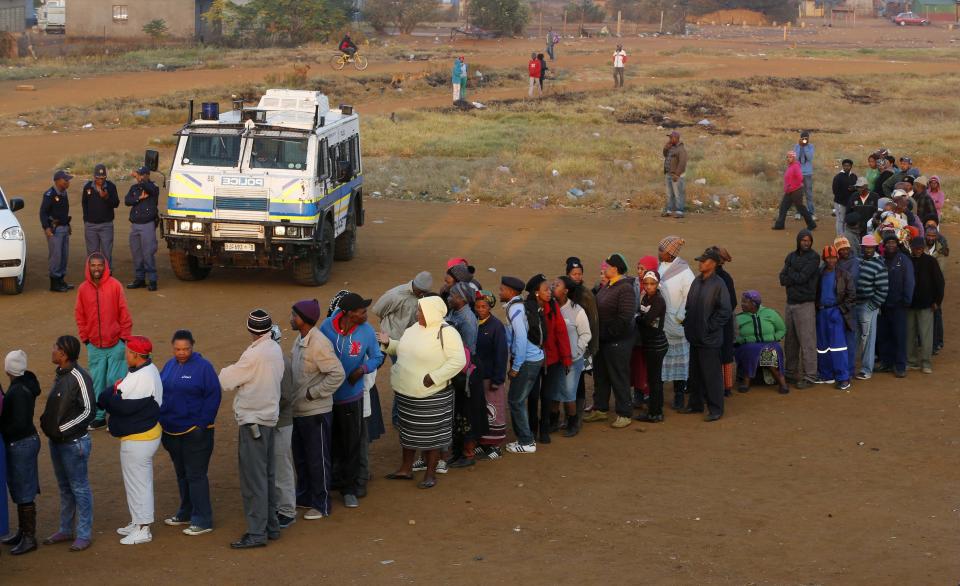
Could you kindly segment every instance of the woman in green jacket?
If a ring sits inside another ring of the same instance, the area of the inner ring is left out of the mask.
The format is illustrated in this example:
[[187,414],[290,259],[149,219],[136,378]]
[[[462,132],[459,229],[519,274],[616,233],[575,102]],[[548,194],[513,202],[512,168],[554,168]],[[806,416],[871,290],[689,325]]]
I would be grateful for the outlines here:
[[741,383],[738,387],[738,391],[744,393],[749,390],[751,380],[765,367],[779,385],[780,394],[789,394],[789,388],[784,378],[784,356],[780,341],[785,337],[786,329],[783,319],[775,310],[761,305],[761,297],[757,290],[749,290],[742,293],[741,304],[742,312],[736,315],[735,360],[737,364]]

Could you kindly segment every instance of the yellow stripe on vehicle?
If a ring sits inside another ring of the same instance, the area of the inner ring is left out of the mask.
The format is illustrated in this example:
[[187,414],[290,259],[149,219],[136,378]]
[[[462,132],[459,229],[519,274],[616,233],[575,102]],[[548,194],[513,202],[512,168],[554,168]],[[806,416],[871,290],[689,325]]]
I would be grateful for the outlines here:
[[183,193],[177,193],[169,192],[168,197],[189,199],[212,200],[214,199],[214,196],[200,193],[193,193],[189,194]]
[[278,221],[287,220],[293,222],[302,222],[307,221],[314,222],[319,219],[320,215],[318,214],[313,216],[292,216],[272,215],[268,216],[270,221]]
[[201,211],[181,210],[167,209],[167,215],[173,216],[186,217],[190,216],[199,217],[213,217],[213,211]]
[[175,173],[173,177],[173,181],[177,181],[188,189],[197,194],[201,193],[201,188],[197,186],[183,175],[182,173]]

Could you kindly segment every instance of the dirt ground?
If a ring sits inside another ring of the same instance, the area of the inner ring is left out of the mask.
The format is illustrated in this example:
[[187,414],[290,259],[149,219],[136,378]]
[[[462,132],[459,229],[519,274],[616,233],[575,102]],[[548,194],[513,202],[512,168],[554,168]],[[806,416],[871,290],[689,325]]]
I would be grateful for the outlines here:
[[[592,423],[574,440],[559,437],[532,456],[511,456],[443,476],[433,491],[381,478],[399,462],[398,440],[393,430],[370,448],[374,480],[359,509],[347,511],[336,501],[332,517],[316,522],[299,521],[266,549],[238,553],[227,547],[244,529],[236,468],[236,431],[229,393],[223,399],[211,472],[216,531],[194,539],[157,522],[152,544],[124,549],[113,530],[129,522],[118,463],[119,441],[96,432],[90,474],[95,496],[94,547],[79,555],[51,545],[23,558],[0,557],[0,584],[172,583],[190,580],[221,584],[318,579],[337,584],[524,582],[532,584],[606,583],[701,584],[953,584],[958,577],[957,420],[959,366],[949,359],[960,340],[951,328],[960,304],[948,293],[946,352],[936,359],[933,377],[912,372],[904,381],[883,374],[844,393],[823,386],[782,396],[761,386],[729,400],[725,419],[714,425],[669,411],[664,425],[633,425],[623,431]],[[793,234],[769,231],[769,221],[714,215],[692,215],[680,222],[637,211],[598,212],[367,200],[367,224],[360,232],[360,255],[351,263],[337,263],[331,283],[311,291],[294,285],[286,273],[217,270],[203,283],[178,282],[160,251],[160,292],[128,294],[137,333],[153,338],[159,362],[170,357],[165,342],[175,328],[192,328],[200,351],[219,368],[235,360],[246,346],[245,315],[259,305],[283,323],[294,301],[314,295],[324,304],[341,287],[372,297],[426,269],[439,277],[448,256],[467,256],[478,268],[479,281],[493,288],[502,275],[560,274],[565,257],[576,253],[593,269],[607,253],[619,250],[632,259],[654,253],[658,239],[674,232],[688,239],[682,255],[689,260],[710,244],[724,244],[735,258],[728,267],[739,289],[759,288],[767,304],[782,311],[785,296],[775,280],[784,256],[793,246]],[[45,248],[34,214],[53,165],[66,155],[92,150],[136,149],[165,128],[57,134],[28,133],[0,138],[0,179],[8,194],[27,194],[27,209],[20,215],[28,236],[29,270],[25,294],[0,300],[13,325],[0,334],[0,352],[22,346],[47,391],[53,376],[48,351],[56,336],[76,331],[71,317],[75,296],[46,293]],[[772,60],[725,58],[729,74],[824,75],[875,66],[878,73],[906,67],[881,61]],[[162,448],[155,459],[157,520],[175,511],[177,497],[172,465]],[[54,532],[58,497],[45,444],[41,454],[40,534]],[[123,282],[131,277],[126,222],[118,221],[115,272]],[[143,88],[176,78],[178,87],[224,82],[186,72],[146,75]],[[82,234],[73,235],[68,280],[75,283],[82,273]],[[932,73],[956,70],[956,63],[911,63],[908,70]],[[48,80],[71,101],[88,98],[67,89],[72,80]],[[0,85],[0,110],[9,111],[7,99],[28,99]],[[710,42],[746,45],[745,52],[758,52],[766,40]],[[391,404],[387,370],[379,378],[384,405]],[[823,246],[831,229],[826,218],[814,244]],[[834,31],[834,44],[848,46],[852,36]],[[947,43],[948,32],[935,29],[939,45]],[[953,261],[945,277],[951,283],[958,273]],[[883,35],[920,34],[892,28]],[[684,46],[706,41],[658,41]],[[493,45],[491,60],[499,59],[501,45]],[[362,113],[385,105],[357,105]],[[685,53],[676,63],[702,58]]]

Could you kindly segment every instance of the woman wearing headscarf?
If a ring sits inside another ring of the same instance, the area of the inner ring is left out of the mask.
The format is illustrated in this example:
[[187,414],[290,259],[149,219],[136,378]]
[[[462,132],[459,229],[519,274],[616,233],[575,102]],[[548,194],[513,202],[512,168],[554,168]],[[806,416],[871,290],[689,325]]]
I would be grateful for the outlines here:
[[477,352],[477,368],[474,373],[482,382],[486,403],[488,430],[481,436],[475,454],[480,459],[499,459],[501,455],[501,447],[506,438],[508,406],[506,400],[506,390],[505,386],[508,355],[505,326],[491,311],[496,303],[496,297],[491,291],[483,290],[478,296],[474,306],[478,319]]
[[781,342],[786,333],[786,326],[781,316],[774,310],[761,304],[761,295],[756,289],[743,292],[740,305],[742,312],[736,315],[735,358],[741,382],[737,389],[741,393],[748,393],[751,381],[757,376],[759,369],[767,369],[779,386],[780,395],[789,393],[789,388],[783,375],[784,355]]
[[941,181],[939,176],[931,176],[927,188],[927,193],[933,201],[935,206],[938,219],[942,214],[942,210],[946,199],[945,194],[942,190]]
[[475,449],[480,438],[488,429],[486,404],[481,378],[475,373],[476,365],[476,346],[478,335],[478,321],[473,309],[476,293],[469,283],[459,282],[452,287],[447,302],[450,312],[447,317],[447,322],[455,328],[459,334],[466,350],[466,367],[452,379],[455,396],[454,403],[453,442],[448,467],[457,468],[472,466],[475,462]]
[[[734,347],[735,329],[734,320],[730,320],[724,328],[723,335],[723,344],[721,348],[721,363],[723,367],[724,391],[726,397],[731,395],[734,382]],[[723,281],[729,294],[730,307],[734,308],[737,304],[737,297],[733,277],[725,270],[724,265],[732,261],[732,257],[726,249],[718,246],[714,246],[721,260],[716,266],[716,273]]]
[[582,422],[585,403],[585,376],[587,372],[592,372],[592,364],[599,347],[599,325],[595,294],[584,282],[584,272],[583,265],[580,259],[576,257],[568,257],[566,261],[566,275],[574,281],[576,287],[568,292],[569,298],[583,309],[586,314],[592,335],[584,356],[584,368],[580,376],[578,384],[576,401],[577,413],[577,422],[578,428]]
[[818,366],[818,383],[835,383],[838,390],[846,390],[850,388],[850,374],[851,370],[848,359],[846,331],[855,328],[853,309],[856,297],[854,284],[848,273],[837,269],[839,258],[837,251],[831,244],[823,248],[822,256],[824,265],[819,274],[816,295],[816,315]]
[[[12,502],[17,505],[18,531],[1,543],[12,546],[11,555],[21,555],[37,549],[36,532],[36,511],[35,498],[39,494],[38,455],[40,447],[40,439],[34,424],[34,412],[36,400],[42,392],[36,375],[27,369],[27,354],[22,350],[15,350],[8,353],[4,362],[4,369],[10,381],[9,387],[0,393],[0,439],[2,443],[0,460],[6,459],[6,473],[0,476],[0,489],[6,484]],[[1,509],[7,505],[5,491],[0,491]],[[1,514],[0,525],[5,525],[6,513],[5,509]]]
[[577,390],[581,379],[587,347],[592,336],[586,312],[569,298],[569,292],[577,288],[576,282],[568,276],[560,276],[552,283],[552,291],[555,302],[559,307],[560,315],[563,319],[568,337],[572,363],[570,368],[565,371],[562,376],[558,369],[552,373],[555,380],[550,381],[552,403],[551,408],[551,423],[560,418],[560,406],[563,405],[566,421],[564,437],[573,437],[579,433],[579,425],[577,417]]
[[141,336],[131,336],[126,343],[126,360],[130,370],[123,380],[115,384],[113,390],[102,392],[97,401],[98,406],[109,414],[109,429],[112,436],[121,438],[120,459],[123,479],[131,521],[127,526],[117,529],[117,533],[123,536],[120,543],[126,545],[146,544],[152,540],[150,526],[154,520],[153,458],[161,442],[162,429],[159,423],[159,416],[163,395],[163,384],[159,372],[151,360],[152,344],[148,338]]
[[427,466],[424,478],[418,487],[426,489],[436,485],[436,467],[440,451],[451,444],[454,396],[450,380],[467,365],[463,342],[455,328],[443,323],[448,308],[439,296],[429,296],[418,300],[417,323],[406,330],[400,340],[389,339],[385,334],[379,333],[378,338],[386,353],[398,357],[391,370],[391,379],[397,398],[400,440],[403,456],[400,468],[388,475],[388,479],[407,480],[413,478],[412,470],[416,451],[423,450]]
[[[633,389],[633,401],[636,408],[646,407],[650,392],[648,380],[642,336],[636,335],[631,361],[631,385]],[[644,274],[651,270],[656,270],[658,262],[655,256],[645,256],[637,262],[637,277],[634,281],[634,287],[639,309],[639,304],[643,291],[641,280]],[[638,311],[636,318],[638,326],[641,315]]]
[[551,442],[549,433],[559,430],[559,414],[554,418],[550,405],[553,392],[553,387],[564,384],[564,378],[572,364],[571,350],[565,322],[560,312],[559,306],[552,296],[550,285],[545,276],[537,273],[526,283],[527,299],[523,302],[540,315],[544,326],[543,347],[545,357],[540,379],[535,385],[528,398],[528,416],[531,430],[538,430],[538,442],[546,444]]
[[650,393],[647,413],[640,414],[634,419],[654,423],[663,422],[663,397],[662,364],[668,348],[668,344],[664,331],[664,322],[666,311],[666,303],[659,290],[659,275],[655,269],[648,269],[640,276],[643,292],[639,303],[637,323],[644,353]]
[[627,268],[623,255],[618,253],[610,256],[606,261],[608,266],[605,275],[610,283],[598,292],[597,298],[600,332],[600,350],[597,357],[595,376],[594,409],[589,415],[584,417],[585,422],[606,421],[611,390],[615,395],[617,419],[610,425],[615,428],[626,428],[632,421],[633,410],[630,389],[630,363],[635,333],[635,317],[637,310],[637,301],[631,278],[626,276]]
[[672,408],[678,411],[684,409],[686,386],[689,368],[690,346],[685,336],[683,325],[687,296],[695,277],[687,262],[678,255],[685,241],[677,236],[667,236],[658,243],[658,259],[660,263],[657,269],[660,276],[660,290],[666,302],[667,310],[664,328],[669,347],[663,363],[662,379],[664,383],[671,382],[674,394]]

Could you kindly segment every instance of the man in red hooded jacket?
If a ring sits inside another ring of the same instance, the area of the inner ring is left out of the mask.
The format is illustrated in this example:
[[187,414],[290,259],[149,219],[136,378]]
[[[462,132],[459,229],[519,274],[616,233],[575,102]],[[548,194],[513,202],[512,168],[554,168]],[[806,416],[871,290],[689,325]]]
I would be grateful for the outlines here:
[[[130,337],[132,329],[132,319],[129,313],[122,284],[110,275],[109,266],[104,256],[99,253],[93,253],[87,258],[84,282],[79,285],[75,313],[79,338],[86,347],[88,355],[88,370],[94,385],[94,391],[97,397],[108,387],[126,375],[125,340]],[[105,428],[105,412],[98,409],[95,420],[89,425],[91,429]]]

